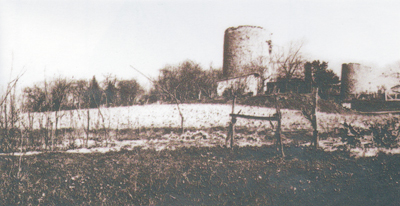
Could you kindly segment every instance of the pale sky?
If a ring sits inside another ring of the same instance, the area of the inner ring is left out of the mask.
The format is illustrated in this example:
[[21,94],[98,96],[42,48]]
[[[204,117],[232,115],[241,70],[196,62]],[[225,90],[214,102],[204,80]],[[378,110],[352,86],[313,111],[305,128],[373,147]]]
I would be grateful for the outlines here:
[[19,87],[30,86],[34,83],[59,76],[90,79],[94,74],[100,82],[104,75],[110,73],[124,79],[135,78],[142,84],[148,87],[149,83],[128,65],[133,66],[150,76],[157,77],[159,69],[168,64],[177,64],[187,59],[200,63],[207,70],[211,64],[215,68],[222,67],[224,30],[229,27],[243,25],[261,26],[273,33],[272,40],[274,46],[283,46],[292,41],[304,40],[304,50],[309,60],[317,59],[329,62],[329,66],[340,75],[341,63],[357,62],[380,68],[400,60],[400,1],[365,0],[327,1],[314,0],[260,1],[209,1],[203,0],[161,1],[98,1],[94,0],[34,1],[2,0],[0,4],[0,81],[3,86],[10,78],[10,71],[13,67],[12,77],[22,70],[26,70]]

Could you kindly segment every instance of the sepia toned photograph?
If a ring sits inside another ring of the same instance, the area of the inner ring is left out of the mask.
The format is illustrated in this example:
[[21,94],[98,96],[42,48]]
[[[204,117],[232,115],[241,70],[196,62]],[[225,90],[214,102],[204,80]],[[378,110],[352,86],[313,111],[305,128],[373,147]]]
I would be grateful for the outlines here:
[[2,0],[0,4],[0,206],[23,205],[256,205],[270,206],[303,205],[379,205],[400,205],[400,2],[389,0],[249,0],[147,0],[14,0]]

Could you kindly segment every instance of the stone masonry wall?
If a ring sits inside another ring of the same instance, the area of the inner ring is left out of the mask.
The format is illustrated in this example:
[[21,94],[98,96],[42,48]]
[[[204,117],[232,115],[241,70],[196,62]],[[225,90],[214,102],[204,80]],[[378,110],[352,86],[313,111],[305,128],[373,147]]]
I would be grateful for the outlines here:
[[225,78],[227,78],[246,74],[246,71],[244,71],[244,66],[251,63],[253,61],[257,60],[257,58],[262,58],[269,59],[269,52],[270,46],[269,35],[267,31],[261,27],[255,26],[240,26],[238,27],[233,27],[226,29],[225,33],[224,44],[223,69],[223,74]]

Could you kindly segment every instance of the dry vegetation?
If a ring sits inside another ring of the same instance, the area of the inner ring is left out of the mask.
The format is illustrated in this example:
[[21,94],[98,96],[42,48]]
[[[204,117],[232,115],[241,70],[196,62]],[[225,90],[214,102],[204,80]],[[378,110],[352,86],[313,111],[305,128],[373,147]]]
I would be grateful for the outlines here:
[[[338,114],[318,113],[318,122],[322,140],[320,143],[323,149],[334,152],[313,151],[306,145],[311,141],[312,131],[310,123],[303,117],[300,111],[282,109],[282,125],[286,156],[282,158],[278,156],[274,146],[273,127],[270,122],[239,120],[235,141],[236,145],[233,150],[225,148],[226,127],[229,121],[230,105],[214,104],[182,104],[181,108],[184,115],[186,132],[180,135],[180,117],[175,105],[151,105],[111,108],[89,109],[90,122],[89,140],[86,144],[87,110],[62,111],[58,113],[59,133],[55,141],[56,152],[46,152],[28,156],[22,154],[0,156],[0,168],[3,172],[0,178],[0,199],[5,200],[0,204],[9,205],[208,205],[395,205],[399,200],[399,172],[398,154],[390,155],[376,151],[374,157],[354,159],[350,154],[366,144],[360,144],[355,147],[339,149],[344,145],[343,136],[339,136],[344,123],[359,131],[368,130],[371,124],[382,125],[398,117],[394,115],[372,116],[349,114]],[[28,116],[31,117],[33,136],[39,139],[47,118],[54,123],[54,112],[43,113],[21,114],[20,125],[29,124]],[[276,110],[263,107],[237,105],[235,111],[250,115],[271,116]],[[24,132],[23,150],[44,150],[39,148],[27,147],[30,137]],[[101,150],[102,146],[110,149]],[[371,147],[380,147],[372,144]]]
[[[219,147],[206,148],[202,147],[183,148],[175,150],[145,150],[138,148],[132,151],[124,151],[101,154],[73,154],[51,153],[22,158],[23,167],[21,171],[22,178],[17,181],[6,173],[2,173],[0,195],[4,205],[155,205],[395,205],[399,200],[399,168],[398,155],[392,156],[380,155],[374,158],[350,159],[339,153],[314,153],[303,147],[292,147],[286,151],[287,156],[283,159],[277,157],[273,148],[264,146],[262,147],[248,147],[236,148],[232,151]],[[0,158],[1,171],[10,171],[9,159],[18,157]]]
[[[54,141],[54,147],[60,149],[72,149],[78,147],[84,147],[87,140],[92,141],[92,146],[109,146],[112,142],[124,140],[155,139],[167,134],[167,139],[176,139],[174,135],[170,135],[171,131],[178,133],[175,129],[180,127],[181,121],[176,105],[165,104],[161,105],[149,105],[122,107],[63,111],[58,112],[58,134]],[[213,139],[218,138],[223,139],[230,119],[231,106],[223,104],[181,104],[181,109],[185,120],[184,127],[191,132],[202,131]],[[390,119],[399,118],[399,115],[382,115],[374,116],[351,114],[338,114],[318,112],[318,129],[323,140],[329,137],[338,137],[344,123],[349,124],[358,130],[367,130],[373,124],[383,125]],[[44,125],[48,122],[55,122],[55,112],[40,113],[22,114],[18,125],[29,125],[31,121],[33,131],[30,137],[25,135],[23,150],[41,150]],[[311,123],[297,110],[282,109],[282,131],[286,134],[296,132],[301,132],[307,135],[312,132]],[[238,119],[237,127],[260,141],[273,137],[273,123],[267,121]],[[236,105],[235,111],[242,114],[262,116],[270,116],[275,113],[275,109],[253,106]],[[37,139],[36,147],[29,147],[30,142],[29,138]],[[213,128],[219,133],[209,132]],[[89,130],[87,130],[89,112]],[[53,124],[52,130],[55,130],[55,124]],[[286,139],[293,139],[289,135]],[[72,143],[76,145],[67,145]]]

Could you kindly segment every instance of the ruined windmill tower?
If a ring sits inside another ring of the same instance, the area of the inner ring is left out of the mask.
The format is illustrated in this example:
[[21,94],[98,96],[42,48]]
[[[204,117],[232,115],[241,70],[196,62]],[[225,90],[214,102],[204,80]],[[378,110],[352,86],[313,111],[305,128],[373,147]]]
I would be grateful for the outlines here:
[[263,64],[269,64],[270,56],[272,49],[270,35],[264,28],[257,26],[240,26],[236,27],[231,27],[227,29],[226,28],[224,40],[223,65],[223,74],[224,78],[229,78],[242,75],[248,74],[250,72],[245,71],[245,66],[250,64],[255,61],[264,61]]
[[342,75],[341,86],[341,97],[342,101],[348,101],[354,98],[358,99],[357,98],[358,95],[364,92],[368,93],[371,89],[371,78],[372,69],[369,67],[356,63],[351,63],[347,64],[342,64],[342,72],[341,77]]

